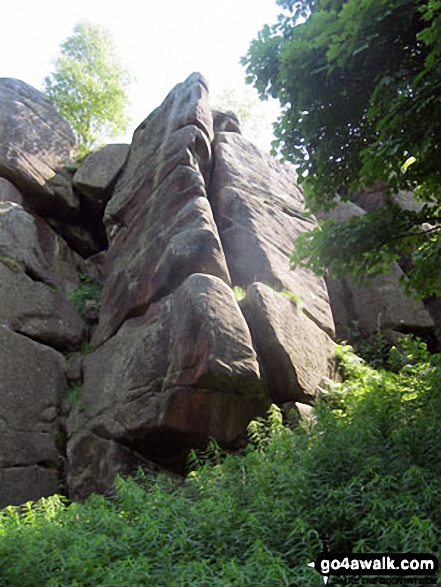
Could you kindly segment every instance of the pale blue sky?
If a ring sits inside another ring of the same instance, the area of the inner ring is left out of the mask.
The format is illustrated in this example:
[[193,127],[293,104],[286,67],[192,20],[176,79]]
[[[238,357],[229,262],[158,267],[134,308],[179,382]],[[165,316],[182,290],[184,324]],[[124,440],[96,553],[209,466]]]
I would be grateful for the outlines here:
[[[132,125],[126,140],[130,140],[131,133],[154,108],[161,103],[168,91],[194,71],[200,71],[208,79],[212,95],[220,94],[225,88],[234,88],[239,98],[244,92],[244,70],[238,63],[241,56],[247,52],[250,42],[265,23],[273,25],[280,10],[274,0],[143,0],[3,0],[0,21],[0,77],[16,77],[41,90],[43,78],[51,72],[53,61],[59,53],[59,44],[72,33],[74,24],[84,18],[104,26],[112,32],[119,56],[136,80],[132,85],[130,94]],[[258,117],[268,122],[262,132],[262,146],[269,144],[271,137],[271,121],[276,117],[278,111],[274,104],[261,106]]]

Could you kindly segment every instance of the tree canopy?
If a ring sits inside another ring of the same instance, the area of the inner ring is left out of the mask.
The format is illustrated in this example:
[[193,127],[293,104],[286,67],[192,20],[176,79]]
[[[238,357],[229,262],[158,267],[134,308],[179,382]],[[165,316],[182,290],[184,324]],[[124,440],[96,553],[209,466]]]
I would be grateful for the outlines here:
[[329,207],[338,195],[343,198],[378,181],[384,182],[391,193],[409,189],[421,202],[419,209],[403,211],[390,201],[384,208],[348,222],[341,228],[331,224],[302,238],[293,259],[296,264],[309,266],[319,273],[325,265],[334,274],[373,275],[382,271],[402,253],[413,255],[413,268],[408,275],[408,285],[421,295],[439,294],[441,282],[439,263],[441,241],[438,226],[441,202],[440,137],[441,133],[441,0],[277,0],[283,11],[274,27],[265,26],[242,61],[247,65],[248,79],[259,90],[261,97],[270,96],[279,98],[284,109],[274,131],[283,156],[298,166],[311,209],[315,211]]
[[72,35],[61,44],[60,55],[55,62],[55,68],[52,74],[44,79],[44,93],[57,109],[70,123],[77,137],[80,155],[86,153],[99,142],[108,137],[114,137],[128,128],[128,119],[126,109],[128,102],[127,90],[130,80],[127,70],[123,67],[116,53],[110,32],[85,20],[76,24]]

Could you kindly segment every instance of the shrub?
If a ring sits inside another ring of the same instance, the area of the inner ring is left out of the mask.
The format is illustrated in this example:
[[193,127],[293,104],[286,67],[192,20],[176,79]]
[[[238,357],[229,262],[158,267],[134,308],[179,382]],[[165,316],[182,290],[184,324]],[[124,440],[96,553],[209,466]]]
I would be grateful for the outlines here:
[[84,505],[69,504],[57,495],[20,508],[6,508],[0,515],[0,566],[3,583],[9,587],[64,586],[219,586],[322,586],[322,578],[306,565],[321,552],[323,536],[327,536],[330,549],[335,552],[436,552],[441,539],[441,428],[439,417],[441,402],[441,356],[430,356],[422,343],[407,340],[401,355],[401,369],[396,373],[374,370],[345,347],[338,347],[345,382],[332,385],[327,395],[316,407],[316,425],[312,428],[291,428],[284,424],[279,410],[273,405],[268,420],[258,420],[250,426],[251,443],[241,455],[225,454],[214,444],[202,455],[192,454],[193,469],[183,485],[164,475],[155,478],[140,472],[138,478],[117,479],[115,497],[91,496]]

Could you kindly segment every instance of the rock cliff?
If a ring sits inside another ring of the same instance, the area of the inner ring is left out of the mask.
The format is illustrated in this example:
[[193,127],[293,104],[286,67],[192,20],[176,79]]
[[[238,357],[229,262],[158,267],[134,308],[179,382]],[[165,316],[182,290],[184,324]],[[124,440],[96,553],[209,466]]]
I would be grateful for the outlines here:
[[[39,92],[18,80],[0,79],[0,357],[0,507],[62,491],[74,499],[109,490],[117,473],[128,474],[152,464],[183,472],[189,448],[203,446],[211,437],[227,448],[241,444],[249,420],[265,412],[270,403],[312,404],[323,379],[332,375],[334,323],[326,282],[302,270],[291,271],[289,258],[295,236],[315,226],[315,219],[305,216],[303,199],[293,167],[276,162],[242,137],[235,114],[211,111],[206,80],[196,73],[177,86],[135,131],[131,145],[109,145],[90,155],[76,169],[71,160],[75,143],[69,127]],[[404,304],[389,310],[393,327],[408,318],[432,329],[434,320],[419,307]],[[343,322],[348,284],[331,284],[334,314]],[[375,305],[352,288],[351,308]],[[366,328],[374,328],[375,309],[365,319]]]

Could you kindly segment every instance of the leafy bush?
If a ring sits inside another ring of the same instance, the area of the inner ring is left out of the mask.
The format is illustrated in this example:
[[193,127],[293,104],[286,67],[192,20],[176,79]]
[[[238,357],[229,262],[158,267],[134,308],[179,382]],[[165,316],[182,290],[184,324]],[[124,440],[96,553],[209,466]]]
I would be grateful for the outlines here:
[[191,460],[195,467],[182,485],[163,475],[156,478],[140,473],[138,479],[118,479],[115,498],[92,496],[83,504],[69,504],[57,495],[20,508],[6,508],[0,515],[0,583],[11,587],[62,586],[219,586],[322,586],[322,578],[306,565],[320,553],[325,534],[333,552],[437,552],[441,536],[441,427],[439,418],[441,403],[441,356],[430,356],[422,343],[407,340],[401,353],[401,369],[395,373],[374,370],[345,347],[338,348],[345,382],[332,385],[326,397],[316,407],[316,426],[290,428],[284,424],[279,409],[273,406],[267,421],[261,419],[250,425],[250,446],[240,455],[226,454],[213,444],[200,459],[194,452]]

